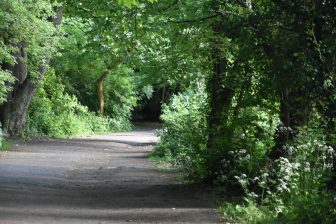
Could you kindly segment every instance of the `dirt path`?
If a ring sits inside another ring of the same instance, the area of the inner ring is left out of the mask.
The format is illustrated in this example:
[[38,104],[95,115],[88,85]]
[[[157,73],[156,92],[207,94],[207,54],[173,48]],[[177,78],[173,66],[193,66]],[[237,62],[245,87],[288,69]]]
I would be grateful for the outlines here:
[[183,185],[173,178],[173,174],[162,173],[155,169],[154,164],[147,159],[148,155],[152,148],[152,144],[158,140],[152,129],[142,129],[138,131],[56,141],[44,141],[23,145],[16,146],[8,152],[0,152],[0,224],[50,224],[57,223],[61,224],[86,223],[102,224],[113,223],[209,223],[218,223],[216,215],[204,189],[199,186],[189,186]]

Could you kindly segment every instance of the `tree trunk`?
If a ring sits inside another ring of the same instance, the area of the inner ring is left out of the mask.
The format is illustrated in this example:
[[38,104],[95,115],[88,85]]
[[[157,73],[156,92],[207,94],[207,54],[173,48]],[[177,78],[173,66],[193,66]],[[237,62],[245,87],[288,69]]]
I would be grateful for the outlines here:
[[[231,87],[224,82],[227,78],[226,74],[227,70],[227,62],[226,58],[222,54],[221,49],[222,43],[221,39],[224,34],[224,30],[223,23],[224,18],[222,17],[220,20],[215,22],[212,26],[214,36],[213,47],[213,71],[208,81],[207,86],[209,95],[210,109],[210,113],[208,118],[208,122],[209,134],[207,146],[208,149],[218,149],[218,148],[224,140],[223,136],[224,132],[224,127],[228,119],[230,110],[232,105],[232,100],[235,94],[235,89]],[[216,12],[220,11],[220,5],[224,3],[218,0],[213,0],[212,3],[211,8]],[[241,1],[243,7],[249,10],[253,9],[252,8],[251,0]]]
[[213,75],[210,79],[208,85],[209,96],[210,102],[210,112],[208,120],[209,133],[208,144],[208,149],[213,149],[217,148],[220,143],[223,139],[222,137],[223,132],[223,128],[228,118],[229,112],[231,105],[232,99],[234,95],[234,90],[226,87],[223,87],[221,83],[223,82],[223,76],[224,76],[222,72],[219,72],[225,67],[222,60],[215,64],[217,67]]
[[282,83],[279,96],[280,100],[280,123],[277,129],[275,139],[275,145],[271,152],[267,155],[273,160],[275,160],[281,157],[285,157],[287,158],[292,155],[290,148],[290,144],[294,141],[299,132],[299,128],[303,126],[308,124],[310,114],[311,110],[311,99],[307,96],[305,96],[305,93],[300,90],[300,86],[294,83],[290,84],[288,82],[291,76],[283,76],[283,80],[279,82]]
[[12,135],[18,135],[25,125],[27,112],[33,95],[36,89],[38,84],[38,80],[34,80],[30,79],[26,79],[19,87],[17,90],[12,92],[10,98],[4,107],[3,116],[4,131]]
[[161,103],[162,105],[165,101],[165,99],[166,95],[165,97],[166,93],[165,95],[166,91],[166,87],[164,86],[162,89]]
[[207,168],[208,172],[206,181],[211,182],[216,176],[216,172],[219,168],[220,162],[225,154],[224,142],[228,139],[225,137],[231,135],[226,132],[226,124],[227,124],[234,94],[234,89],[227,85],[227,61],[221,50],[221,41],[224,30],[223,25],[221,21],[217,21],[212,27],[214,36],[212,58],[213,67],[211,75],[207,81],[207,89],[209,100],[210,111],[208,117],[208,135],[206,159]]
[[[44,63],[42,63],[38,70],[39,77],[32,77],[27,69],[27,60],[29,60],[24,46],[17,46],[18,51],[12,55],[16,58],[16,64],[10,68],[13,76],[17,79],[11,88],[13,89],[7,96],[7,102],[1,106],[1,111],[0,118],[3,125],[4,131],[11,135],[17,135],[21,132],[24,127],[26,122],[26,118],[29,106],[32,98],[35,91],[38,86],[38,82],[42,79],[47,70],[48,65],[50,61],[50,58],[46,58]],[[50,18],[50,21],[54,23],[55,28],[61,24],[62,16],[62,8],[58,7],[54,8],[56,15],[54,18]]]
[[289,104],[290,104],[289,99],[289,91],[288,87],[283,88],[283,89],[279,95],[280,95],[280,123],[277,129],[275,139],[275,146],[268,156],[273,160],[277,159],[281,157],[287,157],[286,143],[287,144],[293,140],[293,134],[291,126],[291,122],[290,117],[291,119]]
[[104,92],[103,85],[104,87],[104,82],[108,74],[108,72],[104,72],[97,81],[97,92],[99,103],[99,115],[102,116],[104,115],[104,103],[105,105],[104,98]]

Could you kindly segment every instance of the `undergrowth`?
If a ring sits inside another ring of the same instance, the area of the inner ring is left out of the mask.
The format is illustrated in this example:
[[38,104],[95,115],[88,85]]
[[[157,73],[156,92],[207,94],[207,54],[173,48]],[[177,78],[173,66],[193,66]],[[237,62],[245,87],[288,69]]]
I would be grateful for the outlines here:
[[233,192],[239,196],[239,200],[229,200],[222,204],[219,210],[223,221],[233,223],[336,223],[336,192],[327,186],[332,174],[333,148],[327,144],[323,130],[314,119],[300,130],[294,141],[285,146],[289,154],[288,157],[283,157],[273,160],[269,158],[267,153],[274,147],[274,138],[279,121],[276,114],[271,110],[257,106],[248,106],[241,109],[234,118],[229,117],[228,122],[222,126],[226,134],[222,137],[220,147],[211,151],[206,148],[208,130],[206,119],[208,113],[206,95],[199,88],[198,91],[190,89],[183,93],[173,96],[170,102],[163,107],[163,113],[161,117],[164,123],[160,135],[161,141],[155,148],[153,155],[155,159],[183,171],[190,180],[197,181],[208,181],[210,175],[213,183],[219,191],[229,194]]
[[174,96],[169,103],[163,106],[163,113],[160,118],[164,121],[163,127],[159,134],[161,139],[159,144],[155,148],[152,154],[153,157],[163,161],[168,164],[186,173],[190,176],[200,179],[205,175],[203,167],[204,165],[204,159],[203,154],[205,149],[205,145],[207,137],[206,133],[207,129],[205,113],[207,109],[206,100],[206,94],[202,91],[196,91],[192,89],[189,89],[185,92]]
[[28,138],[34,138],[43,136],[61,138],[72,136],[83,136],[98,133],[104,133],[118,131],[126,131],[132,129],[132,126],[126,117],[121,117],[97,116],[96,113],[89,111],[87,107],[80,104],[76,97],[68,94],[64,92],[64,86],[61,82],[61,80],[56,77],[53,71],[49,71],[45,79],[36,92],[30,105],[27,123],[27,127],[23,134],[23,137]]

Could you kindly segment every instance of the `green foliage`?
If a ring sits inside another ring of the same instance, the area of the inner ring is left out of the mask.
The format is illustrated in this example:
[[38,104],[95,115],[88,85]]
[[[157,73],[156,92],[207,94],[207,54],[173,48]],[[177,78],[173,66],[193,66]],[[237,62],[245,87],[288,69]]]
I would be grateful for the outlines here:
[[[65,91],[76,96],[80,103],[87,106],[92,111],[98,111],[99,107],[99,103],[97,93],[97,81],[103,74],[107,74],[103,85],[104,89],[105,107],[105,114],[111,117],[121,119],[129,119],[134,106],[136,105],[136,84],[134,81],[134,71],[128,66],[118,62],[119,59],[112,56],[107,52],[100,52],[101,49],[97,48],[91,41],[88,35],[84,34],[92,28],[81,21],[74,20],[72,21],[67,21],[62,30],[67,35],[62,38],[61,42],[60,50],[57,56],[53,61],[53,65],[57,76],[61,77],[65,86]],[[106,58],[111,56],[111,58]]]
[[220,146],[217,150],[207,150],[208,170],[208,175],[215,179],[216,184],[225,188],[238,190],[239,186],[236,177],[243,174],[251,177],[260,171],[267,161],[266,154],[274,145],[273,138],[279,120],[274,115],[271,110],[258,106],[241,108],[239,112],[229,118],[227,124],[222,124],[223,132],[222,138],[217,141]]
[[[0,105],[4,103],[6,100],[7,93],[11,91],[12,88],[7,84],[9,83],[13,83],[15,79],[14,78],[9,72],[5,71],[4,71],[0,69]],[[0,60],[1,62],[1,58]]]
[[[12,141],[8,139],[5,139],[3,135],[2,129],[0,128],[0,151],[2,150],[6,150],[10,148],[12,145]],[[0,122],[0,127],[1,127],[1,123]]]
[[[53,25],[48,19],[55,14],[49,1],[41,0],[28,1],[10,0],[3,0],[0,4],[0,34],[1,32],[0,41],[0,63],[4,62],[12,65],[15,63],[15,59],[12,54],[19,49],[16,48],[19,46],[25,47],[28,53],[28,66],[31,75],[38,76],[37,72],[42,61],[51,56],[55,52],[53,34],[55,33],[55,29]],[[1,67],[0,72],[3,71]]]
[[227,202],[223,204],[220,208],[220,214],[224,222],[241,223],[247,224],[252,223],[271,223],[276,217],[276,216],[275,212],[271,211],[267,206],[260,206],[258,205],[253,201],[247,199],[243,203],[241,202],[230,202],[232,203]]
[[[270,165],[260,170],[252,176],[239,169],[240,174],[235,177],[238,182],[245,191],[247,204],[240,205],[244,213],[241,214],[237,213],[230,215],[236,215],[236,221],[247,216],[252,216],[247,212],[252,208],[258,210],[255,214],[261,213],[261,216],[269,217],[268,213],[273,214],[275,222],[286,223],[334,223],[336,215],[333,203],[333,198],[334,192],[327,191],[325,186],[332,171],[332,163],[333,149],[325,144],[323,134],[319,127],[306,128],[293,144],[287,146],[291,153],[291,157],[288,159],[282,157],[274,161],[273,169],[269,169]],[[233,204],[226,204],[223,208],[223,214],[232,213],[232,208]]]
[[64,92],[64,86],[59,78],[55,76],[54,71],[49,71],[45,79],[35,95],[31,104],[29,112],[28,128],[25,133],[29,136],[37,136],[42,134],[51,137],[65,137],[77,135],[87,135],[95,133],[104,133],[112,131],[118,131],[129,130],[131,127],[127,118],[121,117],[113,119],[109,117],[99,117],[94,113],[89,111],[88,108],[80,104],[76,98]]
[[5,139],[3,139],[1,143],[0,150],[0,151],[3,150],[7,150],[11,148],[13,144],[11,140]]
[[[156,87],[169,87],[175,95],[163,107],[161,141],[155,148],[153,155],[183,169],[194,179],[210,181],[226,191],[233,190],[244,197],[244,201],[223,204],[221,211],[226,221],[248,223],[335,223],[335,192],[326,186],[335,175],[336,169],[331,166],[335,158],[336,109],[335,42],[335,1],[249,1],[213,0],[157,1],[118,0],[112,1],[64,0],[65,22],[62,29],[63,35],[58,45],[59,52],[52,63],[55,73],[50,71],[34,97],[29,114],[29,133],[58,137],[89,134],[130,128],[128,122],[137,98],[149,99]],[[38,77],[37,70],[42,61],[54,52],[54,44],[51,37],[55,31],[48,19],[52,14],[52,6],[49,1],[39,0],[29,1],[5,0],[0,3],[0,105],[14,80],[2,64],[14,65],[15,61],[13,54],[18,46],[26,46],[29,57],[29,74]],[[104,80],[105,112],[110,117],[97,117],[92,111],[98,111],[97,86],[99,80]],[[280,155],[272,157],[272,152],[282,151]],[[194,80],[205,80],[196,84]]]
[[181,166],[188,170],[189,174],[200,179],[204,176],[206,171],[204,168],[204,154],[207,138],[207,125],[206,116],[208,108],[207,107],[207,97],[204,88],[201,84],[196,88],[189,88],[183,93],[173,96],[169,103],[163,106],[163,113],[161,118],[164,122],[164,126],[160,133],[161,142],[154,149],[153,156],[162,158],[178,166]]
[[137,105],[137,101],[135,85],[133,78],[134,74],[132,70],[126,67],[119,67],[113,74],[109,75],[106,80],[104,84],[105,102],[105,110],[107,115],[116,118],[121,118],[126,120],[130,119],[133,109]]
[[[188,74],[189,70],[195,76],[199,70],[202,77],[208,77],[209,82],[206,90],[209,100],[209,111],[196,115],[207,120],[199,131],[194,131],[193,114],[200,110],[188,111],[190,105],[180,96],[182,103],[163,111],[164,130],[161,134],[162,141],[156,150],[155,154],[185,167],[189,174],[198,173],[200,178],[215,182],[221,189],[237,191],[247,199],[242,203],[228,204],[222,207],[229,220],[247,223],[269,222],[292,223],[334,223],[335,212],[333,199],[334,191],[326,186],[335,175],[336,167],[332,168],[332,163],[335,159],[335,110],[335,56],[335,24],[333,8],[336,6],[334,1],[313,2],[291,1],[213,1],[186,1],[170,5],[160,15],[154,16],[151,21],[161,25],[165,24],[165,30],[153,35],[157,41],[164,46],[175,46],[158,52],[154,44],[150,45],[154,50],[145,56],[155,55],[153,61],[158,60],[165,66],[159,71],[172,74],[169,81],[176,80],[181,85],[185,84],[183,77],[192,78]],[[281,156],[272,157],[271,153],[277,150],[284,152]],[[183,64],[183,68],[179,68],[179,61],[172,64],[165,61],[173,62],[177,57]],[[159,6],[166,5],[164,0]],[[200,139],[199,133],[204,134]],[[199,142],[203,143],[201,148]]]

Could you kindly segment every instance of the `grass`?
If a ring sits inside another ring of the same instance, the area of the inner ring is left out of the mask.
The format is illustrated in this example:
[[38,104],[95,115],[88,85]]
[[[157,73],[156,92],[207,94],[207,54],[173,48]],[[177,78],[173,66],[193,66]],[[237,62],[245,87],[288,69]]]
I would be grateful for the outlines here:
[[221,205],[219,209],[219,213],[221,217],[222,221],[226,222],[227,223],[235,223],[244,224],[255,223],[262,224],[271,223],[276,217],[275,213],[271,211],[265,206],[258,206],[254,203],[250,201],[248,201],[244,203],[234,202],[226,202]]
[[12,147],[12,143],[13,144],[11,140],[6,139],[4,140],[3,140],[0,147],[0,151],[4,151],[7,150]]
[[171,177],[175,180],[180,181],[184,183],[187,183],[186,173],[183,167],[179,167],[172,164],[171,162],[164,160],[161,158],[152,155],[148,158],[151,160],[155,163],[156,167],[160,172],[168,174],[175,174]]
[[183,167],[179,166],[177,166],[173,164],[168,160],[163,159],[159,157],[151,155],[149,158],[151,160],[155,162],[156,166],[161,172],[170,173],[183,173],[184,169]]

